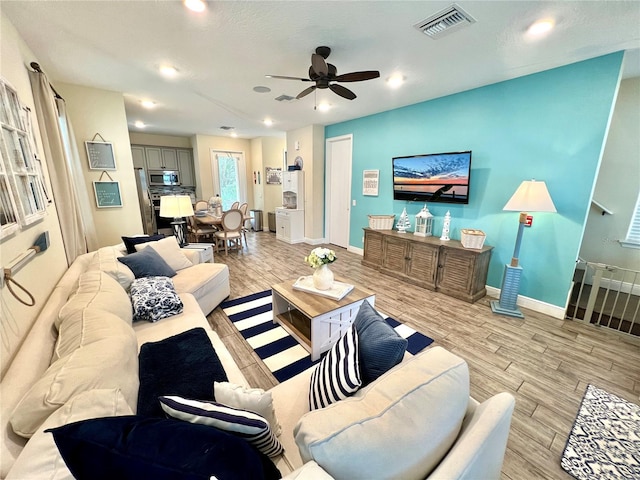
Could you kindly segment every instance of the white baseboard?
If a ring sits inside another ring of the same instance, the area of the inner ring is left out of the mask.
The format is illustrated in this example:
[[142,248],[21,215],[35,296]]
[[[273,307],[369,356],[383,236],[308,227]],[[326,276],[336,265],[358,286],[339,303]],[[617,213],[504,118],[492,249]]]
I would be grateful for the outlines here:
[[[561,307],[544,302],[525,296],[519,295],[517,302],[518,306],[530,309],[540,313],[542,313],[558,319],[564,319],[565,317],[566,309]],[[486,285],[487,294],[492,297],[499,298],[500,296],[500,289]]]
[[311,245],[319,245],[325,243],[325,238],[313,239],[305,237],[304,242]]
[[363,256],[364,252],[363,248],[360,248],[352,246],[348,246],[347,251]]

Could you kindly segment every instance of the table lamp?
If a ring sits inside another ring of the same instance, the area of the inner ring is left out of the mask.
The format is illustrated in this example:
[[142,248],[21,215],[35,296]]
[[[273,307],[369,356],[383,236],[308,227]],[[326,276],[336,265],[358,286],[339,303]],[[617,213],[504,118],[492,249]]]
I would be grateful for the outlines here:
[[527,212],[557,212],[544,181],[530,181],[523,181],[504,207],[503,211],[520,211],[519,226],[513,255],[510,264],[505,265],[505,270],[499,300],[491,301],[491,308],[494,313],[521,318],[525,318],[517,306],[517,301],[522,270],[518,258],[524,227],[528,224],[527,217]]
[[170,195],[160,197],[160,217],[175,218],[171,223],[174,235],[177,239],[178,243],[180,247],[187,245],[187,224],[183,217],[193,216],[194,214],[190,196],[186,195]]

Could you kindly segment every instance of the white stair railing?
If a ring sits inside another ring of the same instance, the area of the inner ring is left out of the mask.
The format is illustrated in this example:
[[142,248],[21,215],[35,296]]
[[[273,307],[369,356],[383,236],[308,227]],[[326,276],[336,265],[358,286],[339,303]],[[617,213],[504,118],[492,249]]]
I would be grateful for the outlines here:
[[575,283],[566,317],[576,320],[592,323],[635,336],[640,336],[640,272],[615,266],[578,260],[576,270]]

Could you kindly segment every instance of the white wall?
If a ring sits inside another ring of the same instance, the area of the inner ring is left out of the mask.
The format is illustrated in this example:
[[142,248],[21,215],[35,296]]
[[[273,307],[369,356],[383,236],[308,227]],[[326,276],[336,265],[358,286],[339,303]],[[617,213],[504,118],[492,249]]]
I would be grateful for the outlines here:
[[[122,93],[56,82],[56,89],[65,100],[67,107],[67,112],[73,126],[85,178],[85,184],[92,206],[99,247],[121,243],[121,236],[128,236],[142,233],[143,229],[134,174],[124,101]],[[107,175],[102,176],[102,171],[89,169],[84,142],[93,139],[96,133],[113,144],[116,161],[116,170],[107,172],[112,179],[119,182],[123,206],[114,208],[97,208],[93,186],[93,181],[108,180]]]
[[579,255],[586,261],[603,263],[640,271],[640,250],[622,247],[618,241],[625,238],[640,189],[640,76],[621,81],[617,100],[605,149],[597,180],[593,198],[613,212],[613,215],[601,215],[601,211],[591,206]]
[[[67,266],[55,205],[51,203],[47,208],[47,214],[44,219],[34,224],[27,226],[17,233],[0,241],[0,267],[7,265],[10,261],[33,245],[34,240],[44,231],[49,231],[50,246],[46,251],[35,256],[31,262],[16,274],[15,279],[35,296],[36,305],[32,307],[24,306],[10,294],[6,286],[1,288],[0,335],[2,339],[0,363],[3,375],[13,354],[31,327],[40,310]],[[20,99],[31,109],[36,136],[37,147],[43,160],[43,169],[49,192],[51,192],[46,158],[42,156],[42,147],[27,68],[28,63],[38,60],[29,50],[13,26],[5,16],[0,15],[0,75],[16,89]]]

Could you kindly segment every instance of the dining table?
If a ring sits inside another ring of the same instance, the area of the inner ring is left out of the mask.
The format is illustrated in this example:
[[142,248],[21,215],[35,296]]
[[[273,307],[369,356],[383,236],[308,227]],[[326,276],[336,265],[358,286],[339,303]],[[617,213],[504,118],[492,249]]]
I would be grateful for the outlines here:
[[[219,227],[222,225],[222,216],[216,216],[214,213],[207,212],[203,215],[194,215],[194,217],[198,223],[205,225]],[[253,217],[249,215],[243,215],[243,225],[247,221],[252,219]]]

